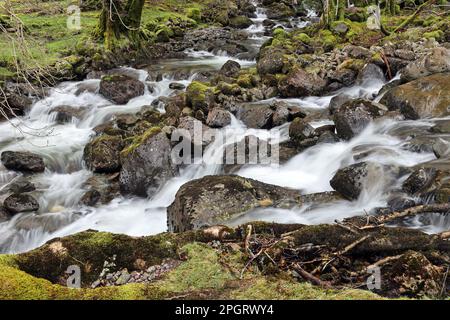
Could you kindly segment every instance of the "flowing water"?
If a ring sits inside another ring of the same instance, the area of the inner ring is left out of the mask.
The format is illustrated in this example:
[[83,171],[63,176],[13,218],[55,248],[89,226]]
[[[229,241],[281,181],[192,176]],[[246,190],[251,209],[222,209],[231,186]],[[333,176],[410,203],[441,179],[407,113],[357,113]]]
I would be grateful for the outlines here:
[[[223,158],[224,143],[218,140],[209,145],[204,154],[204,164],[186,166],[178,177],[171,179],[150,199],[118,197],[108,204],[96,208],[79,206],[78,202],[85,191],[84,184],[93,175],[82,162],[83,149],[93,134],[93,128],[111,119],[114,114],[138,112],[143,105],[149,105],[160,96],[168,96],[173,92],[168,85],[174,81],[188,85],[197,71],[217,70],[229,59],[234,59],[244,66],[252,66],[255,62],[227,57],[223,54],[189,51],[187,59],[165,60],[152,66],[164,74],[162,81],[156,82],[148,81],[148,70],[122,69],[152,87],[151,93],[147,86],[144,95],[131,100],[125,105],[114,105],[97,93],[100,80],[92,79],[76,82],[65,82],[54,88],[47,97],[34,103],[29,113],[25,116],[0,125],[0,151],[11,150],[29,151],[43,156],[46,163],[46,172],[33,176],[32,182],[38,187],[34,194],[40,201],[40,212],[16,214],[11,220],[0,223],[0,252],[23,252],[39,246],[52,238],[68,235],[88,229],[128,234],[134,236],[148,235],[166,231],[166,207],[171,204],[179,187],[192,179],[222,172],[222,166],[214,161]],[[409,166],[435,159],[432,153],[413,153],[404,148],[405,142],[394,134],[403,128],[430,127],[434,121],[414,122],[398,122],[391,120],[383,120],[372,124],[351,141],[316,145],[299,154],[283,165],[245,166],[239,170],[238,174],[265,182],[300,190],[304,194],[331,190],[329,182],[335,171],[356,161],[354,156],[364,154],[358,161],[368,160],[384,164]],[[293,222],[311,224],[329,222],[386,205],[388,191],[396,187],[388,177],[381,176],[367,184],[359,199],[352,202],[344,201],[321,206],[287,209],[264,209],[255,211],[231,223],[235,224],[254,219],[283,222]],[[280,142],[288,140],[288,124],[269,130],[248,129],[242,122],[233,117],[231,125],[222,129],[224,135],[237,141],[247,135],[253,135],[263,139],[274,137]],[[253,19],[254,25],[246,30],[249,34],[248,46],[258,47],[267,39],[262,22],[266,19],[264,10],[258,8],[257,17]],[[375,79],[340,91],[355,97],[374,97],[385,82]],[[290,104],[315,109],[325,109],[333,95],[323,97],[311,97],[285,100]],[[52,109],[59,106],[68,106],[80,111],[80,118],[64,124],[57,124]],[[429,232],[435,232],[449,227],[449,220],[436,215],[424,228]],[[20,175],[0,167],[0,192]],[[189,76],[182,79],[170,77],[174,70],[188,71]],[[410,227],[420,227],[423,222],[410,220]]]

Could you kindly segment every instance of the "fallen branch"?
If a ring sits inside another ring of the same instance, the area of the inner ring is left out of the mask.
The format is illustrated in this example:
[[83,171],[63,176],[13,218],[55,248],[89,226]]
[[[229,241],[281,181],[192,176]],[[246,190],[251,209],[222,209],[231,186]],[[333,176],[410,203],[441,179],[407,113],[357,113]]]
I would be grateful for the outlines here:
[[306,271],[297,263],[293,265],[293,269],[303,278],[312,284],[320,286],[324,288],[330,288],[331,286],[331,284],[329,282],[323,281],[316,277],[310,273]]
[[435,0],[428,0],[428,1],[420,5],[414,13],[407,18],[398,26],[394,29],[393,33],[395,33],[404,28],[415,19],[418,14],[425,8],[430,5],[434,4],[437,1]]
[[445,213],[450,212],[450,203],[445,203],[443,204],[420,205],[415,207],[409,208],[403,211],[394,212],[383,216],[377,217],[378,222],[383,223],[391,222],[394,220],[407,217],[409,216],[413,216],[424,213]]

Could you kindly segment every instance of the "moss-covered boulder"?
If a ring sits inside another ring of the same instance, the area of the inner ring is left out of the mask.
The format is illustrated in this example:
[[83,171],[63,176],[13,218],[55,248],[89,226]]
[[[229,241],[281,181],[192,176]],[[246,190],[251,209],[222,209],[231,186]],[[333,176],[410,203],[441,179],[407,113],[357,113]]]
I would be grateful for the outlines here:
[[295,202],[300,194],[296,191],[264,183],[254,180],[231,175],[225,175],[221,176],[207,176],[203,178],[191,181],[183,185],[177,193],[174,201],[168,208],[168,226],[170,231],[179,232],[200,228],[205,226],[223,223],[232,219],[240,216],[257,207],[274,206],[281,206],[287,202]]
[[230,19],[229,18],[228,25],[231,27],[239,29],[245,29],[249,27],[253,24],[252,20],[246,16],[237,16]]
[[83,158],[88,168],[98,173],[110,173],[120,171],[120,153],[124,147],[124,143],[121,136],[116,135],[114,136],[103,134],[93,139],[85,146],[84,151]]

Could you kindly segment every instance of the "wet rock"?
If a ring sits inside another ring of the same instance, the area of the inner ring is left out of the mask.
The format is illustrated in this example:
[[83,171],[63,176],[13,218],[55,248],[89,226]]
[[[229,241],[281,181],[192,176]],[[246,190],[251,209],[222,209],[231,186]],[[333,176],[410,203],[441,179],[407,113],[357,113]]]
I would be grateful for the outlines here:
[[34,172],[32,173],[43,172],[45,169],[43,158],[41,156],[28,152],[8,151],[4,151],[1,155],[1,160],[3,164],[7,169],[12,170],[24,172]]
[[[357,75],[357,74],[354,70],[347,68],[338,68],[332,72],[329,77],[330,80],[336,81],[342,85],[345,86],[349,86],[353,85],[356,79]],[[329,87],[329,91],[334,91],[334,89]]]
[[76,108],[69,106],[59,106],[50,110],[50,113],[56,113],[55,121],[60,124],[67,123],[69,123],[73,121],[73,119],[81,119],[82,116],[84,112],[84,110],[77,108]]
[[32,196],[28,194],[22,194],[13,194],[5,199],[3,205],[6,210],[12,214],[15,214],[23,212],[30,212],[39,210],[39,204],[37,200]]
[[284,52],[282,51],[270,48],[267,48],[260,51],[260,57],[257,63],[257,69],[259,74],[262,75],[276,74],[281,72],[283,68],[284,64]]
[[228,176],[207,176],[203,178],[191,181],[183,185],[176,194],[174,202],[168,208],[168,229],[172,232],[180,232],[188,230],[197,229],[217,223],[223,224],[226,221],[238,217],[255,208],[263,206],[278,206],[285,202],[294,201],[299,195],[297,191],[264,183],[254,180],[232,175]]
[[405,82],[411,81],[420,78],[431,75],[437,73],[450,72],[450,50],[442,47],[438,47],[433,49],[430,53],[418,60],[412,62],[405,67],[402,71],[401,75],[401,79]]
[[267,15],[268,19],[277,20],[278,20],[290,17],[295,15],[295,11],[291,8],[285,4],[281,2],[277,3],[274,3],[267,7]]
[[334,123],[335,121],[337,135],[342,139],[349,140],[362,132],[369,123],[375,118],[383,115],[387,111],[382,105],[366,100],[360,99],[356,99],[344,103],[334,114]]
[[357,83],[362,84],[366,82],[370,82],[377,81],[384,82],[386,79],[383,70],[378,66],[372,63],[367,63],[363,68],[358,74]]
[[231,122],[231,116],[229,112],[221,108],[216,107],[209,112],[207,117],[206,124],[212,128],[221,128],[226,126],[230,124]]
[[34,184],[25,178],[20,178],[15,181],[12,182],[9,187],[9,191],[11,191],[13,193],[18,193],[16,194],[30,192],[36,190],[36,188]]
[[319,95],[325,92],[327,82],[315,74],[309,73],[302,69],[295,69],[288,74],[283,80],[281,80],[278,86],[279,91],[282,97],[288,98],[291,97],[299,97]]
[[240,29],[245,29],[251,26],[253,23],[251,19],[245,16],[238,16],[231,18],[228,23],[230,27]]
[[87,191],[82,197],[80,200],[80,203],[87,206],[95,206],[101,198],[101,196],[100,192],[94,189]]
[[381,166],[377,164],[369,162],[360,162],[338,170],[330,182],[331,187],[342,195],[346,198],[350,200],[354,200],[358,198],[363,189],[365,185],[366,181],[376,181],[383,176],[383,170]]
[[329,109],[330,114],[332,115],[345,103],[353,99],[351,96],[342,93],[335,96],[330,100]]
[[85,146],[83,158],[88,168],[98,173],[108,173],[120,171],[120,153],[124,146],[123,139],[119,136],[111,136],[104,134],[95,138]]
[[439,73],[433,75],[421,78],[396,87],[388,91],[381,100],[382,103],[388,106],[390,110],[399,110],[408,119],[416,119],[432,117],[445,117],[450,115],[450,73]]
[[7,221],[8,221],[11,215],[6,209],[0,206],[0,223]]
[[402,185],[402,189],[409,194],[412,195],[420,193],[430,186],[430,185],[435,179],[437,175],[437,170],[434,168],[418,168],[406,179]]
[[177,128],[174,132],[188,141],[190,141],[194,148],[203,148],[207,146],[212,141],[213,129],[212,129],[205,125],[200,121],[190,116],[186,116],[179,119],[179,124]]
[[[25,95],[13,92],[6,92],[6,98],[7,104],[3,104],[3,102],[0,104],[0,108],[8,118],[12,118],[16,116],[23,116],[28,109],[29,109],[32,104],[32,100]],[[0,116],[0,121],[6,119],[3,119],[3,115]]]
[[434,153],[437,158],[443,158],[449,156],[450,156],[450,142],[444,140],[440,138],[439,138],[433,143],[432,148]]
[[356,59],[367,59],[371,57],[372,56],[372,52],[370,50],[360,46],[353,45],[349,45],[344,48],[344,52],[346,52],[347,53],[349,57]]
[[395,194],[391,196],[390,196],[387,202],[387,204],[390,210],[395,211],[402,211],[408,208],[412,207],[416,205],[416,201],[413,199],[403,194]]
[[176,174],[176,166],[172,163],[171,156],[171,143],[166,134],[157,130],[153,130],[145,134],[142,141],[136,145],[132,145],[126,148],[121,154],[122,165],[119,180],[121,194],[133,194],[139,196],[146,197],[153,194],[157,189]]
[[232,60],[228,60],[221,68],[219,72],[219,73],[224,75],[227,77],[237,77],[241,69],[241,65],[237,62]]
[[272,118],[273,126],[279,126],[287,122],[293,121],[295,118],[300,117],[302,118],[306,116],[306,113],[300,108],[296,106],[291,106],[282,102],[277,102],[272,105],[273,110],[274,108],[275,110]]
[[173,90],[183,90],[187,87],[184,84],[180,83],[179,83],[174,82],[169,84],[169,88]]
[[244,104],[239,108],[237,116],[241,121],[243,121],[246,126],[250,128],[263,129],[269,129],[273,126],[272,123],[272,118],[274,111],[270,105],[264,104]]
[[106,76],[102,77],[100,84],[100,88],[99,93],[109,100],[110,100],[117,104],[126,104],[131,99],[144,94],[144,84],[140,81],[136,79],[126,75],[118,75],[114,75]]

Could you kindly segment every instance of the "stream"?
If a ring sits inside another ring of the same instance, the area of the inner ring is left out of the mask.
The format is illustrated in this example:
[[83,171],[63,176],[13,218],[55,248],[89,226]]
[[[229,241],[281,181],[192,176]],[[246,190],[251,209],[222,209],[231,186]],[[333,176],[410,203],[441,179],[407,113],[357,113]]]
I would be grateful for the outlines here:
[[[93,174],[83,163],[83,149],[94,133],[93,128],[109,120],[116,113],[137,113],[143,105],[150,105],[154,100],[172,93],[169,84],[175,81],[187,86],[198,71],[217,70],[229,59],[239,62],[243,68],[254,66],[256,62],[226,56],[226,54],[189,51],[187,59],[170,59],[139,70],[127,67],[121,69],[154,88],[151,93],[146,85],[144,95],[132,99],[125,105],[115,105],[98,94],[100,79],[89,79],[78,82],[65,82],[52,89],[48,97],[34,103],[29,113],[22,117],[0,124],[0,152],[8,150],[33,152],[42,156],[46,164],[46,172],[32,176],[32,181],[36,186],[40,208],[38,213],[21,213],[0,224],[0,253],[14,253],[28,251],[41,245],[52,238],[64,236],[89,229],[139,236],[156,234],[167,230],[166,209],[173,201],[180,186],[189,181],[208,175],[222,173],[222,165],[189,165],[181,171],[179,176],[171,179],[151,198],[118,197],[108,204],[97,207],[81,207],[78,202],[86,190],[83,185]],[[338,169],[359,161],[372,161],[382,164],[410,167],[436,158],[433,153],[418,153],[407,150],[399,132],[427,128],[433,126],[434,120],[412,121],[397,121],[385,119],[373,123],[351,141],[319,144],[300,153],[284,164],[267,166],[251,165],[242,167],[236,174],[268,183],[296,189],[305,194],[332,190],[329,181]],[[310,224],[329,223],[386,205],[389,191],[401,185],[401,180],[393,184],[387,172],[368,183],[357,201],[344,201],[311,208],[303,207],[289,209],[259,209],[229,223],[234,224],[255,220]],[[327,108],[332,97],[340,92],[356,97],[375,97],[385,82],[375,79],[352,87],[342,89],[329,96],[298,99],[284,99],[289,104],[320,110]],[[233,116],[231,124],[222,130],[237,140],[247,135],[254,135],[264,140],[279,133],[278,142],[288,141],[288,124],[269,130],[250,129]],[[249,39],[247,45],[257,49],[268,39],[263,24],[266,17],[263,9],[258,8],[254,24],[248,29]],[[59,105],[82,110],[80,118],[68,123],[58,124],[55,119],[55,113],[48,112]],[[418,220],[412,221],[410,227],[421,228],[427,232],[438,232],[448,229],[450,222],[437,216],[428,225],[424,225]],[[222,157],[224,145],[217,141],[208,146],[204,154],[204,162],[214,164],[214,159]],[[0,191],[21,175],[6,169],[0,164]],[[163,75],[163,80],[156,82],[147,81],[149,73],[157,68]],[[174,70],[180,70],[191,75],[186,79],[173,78]],[[305,26],[306,21],[295,21],[294,27]]]

